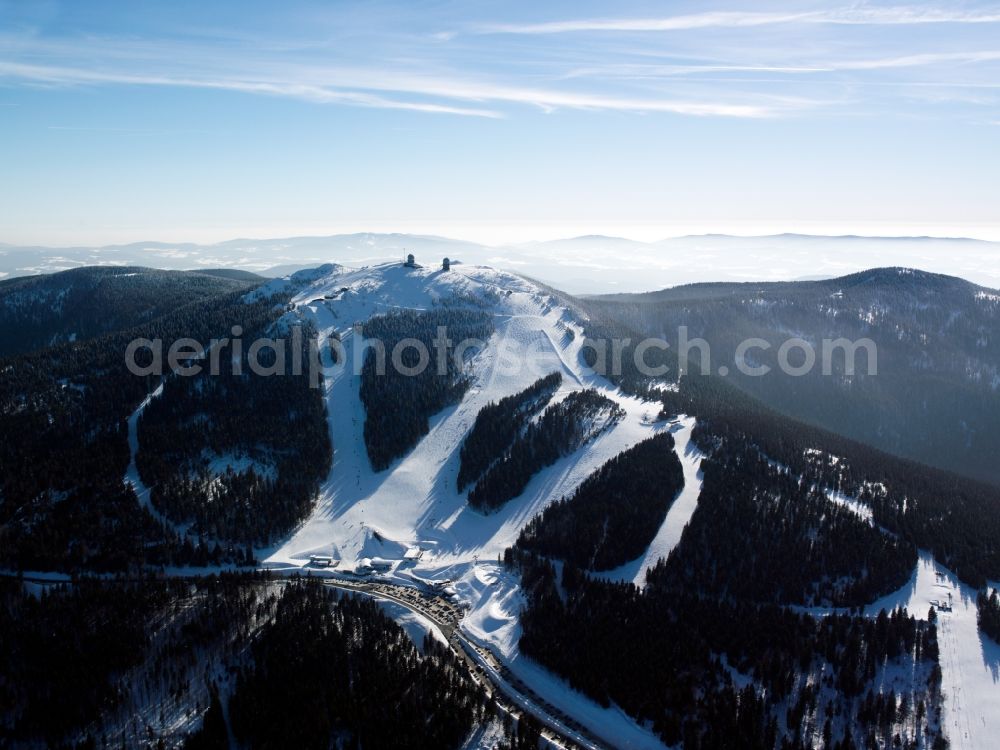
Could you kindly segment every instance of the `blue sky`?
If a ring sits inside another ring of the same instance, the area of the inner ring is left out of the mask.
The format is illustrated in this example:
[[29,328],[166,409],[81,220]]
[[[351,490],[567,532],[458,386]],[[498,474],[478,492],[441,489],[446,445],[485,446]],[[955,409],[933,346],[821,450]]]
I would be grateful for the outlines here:
[[149,239],[198,241],[353,231],[415,231],[497,242],[601,232],[646,239],[701,232],[764,233],[779,232],[964,235],[1000,239],[1000,3],[941,2],[910,4],[855,2],[707,3],[205,2],[0,2],[0,243],[99,244]]

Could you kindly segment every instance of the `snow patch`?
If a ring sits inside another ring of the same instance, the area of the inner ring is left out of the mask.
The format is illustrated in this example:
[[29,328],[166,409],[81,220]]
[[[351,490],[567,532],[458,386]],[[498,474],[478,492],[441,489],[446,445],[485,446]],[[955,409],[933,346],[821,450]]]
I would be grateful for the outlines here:
[[390,618],[399,624],[422,653],[425,636],[429,635],[443,645],[448,646],[447,639],[438,627],[425,617],[409,609],[400,603],[376,597],[374,599]]
[[866,504],[839,491],[828,490],[826,494],[830,501],[849,510],[862,520],[870,525],[874,525],[873,514],[872,509]]

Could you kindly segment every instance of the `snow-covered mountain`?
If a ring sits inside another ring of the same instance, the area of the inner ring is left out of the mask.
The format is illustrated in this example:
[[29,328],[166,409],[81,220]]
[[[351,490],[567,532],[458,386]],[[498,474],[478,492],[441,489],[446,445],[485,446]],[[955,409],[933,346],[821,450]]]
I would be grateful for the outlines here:
[[[624,394],[606,379],[588,370],[581,357],[582,323],[552,294],[524,278],[488,267],[457,265],[446,273],[435,267],[411,269],[397,263],[356,270],[337,269],[296,290],[284,322],[309,321],[324,338],[339,332],[347,357],[324,382],[335,454],[331,481],[323,488],[317,510],[303,528],[267,558],[268,565],[307,565],[311,554],[332,554],[351,566],[362,558],[398,553],[415,544],[427,549],[416,571],[449,571],[448,577],[459,578],[460,569],[476,559],[493,560],[513,543],[521,526],[545,504],[565,494],[603,462],[667,425],[655,422],[656,406]],[[400,310],[427,310],[453,302],[480,301],[494,317],[495,331],[486,349],[470,363],[471,388],[461,402],[433,418],[430,432],[414,449],[384,472],[372,471],[362,434],[365,412],[359,396],[358,357],[361,351],[354,327],[374,316]],[[466,508],[465,494],[455,491],[459,449],[478,412],[489,403],[520,392],[551,371],[564,375],[556,399],[583,388],[596,388],[623,406],[627,416],[579,453],[566,458],[535,477],[524,494],[500,512],[486,516]],[[255,294],[281,288],[286,281],[273,281]],[[531,350],[531,362],[512,358]],[[567,338],[567,327],[578,334]]]
[[[323,383],[334,450],[333,468],[309,520],[284,543],[262,553],[263,565],[271,570],[323,573],[309,563],[314,555],[339,560],[335,572],[354,569],[375,558],[390,566],[383,576],[410,586],[416,581],[447,581],[470,610],[462,626],[470,636],[500,653],[518,673],[558,705],[583,716],[593,729],[633,747],[655,747],[659,744],[648,731],[558,685],[559,681],[518,655],[519,613],[523,606],[517,578],[499,564],[500,555],[515,542],[522,527],[545,506],[570,493],[590,474],[617,454],[661,430],[674,429],[685,446],[692,426],[690,419],[674,425],[655,421],[657,406],[624,394],[607,380],[587,370],[579,355],[583,340],[581,321],[552,294],[520,276],[486,267],[460,264],[445,273],[437,265],[411,269],[397,262],[360,269],[336,269],[296,290],[284,322],[309,321],[324,338],[340,332],[347,358]],[[428,310],[447,304],[483,304],[494,319],[495,331],[485,350],[470,363],[471,388],[461,402],[432,418],[430,432],[414,449],[382,472],[373,472],[363,437],[365,413],[360,399],[355,324],[395,310]],[[535,475],[524,492],[496,513],[485,515],[468,507],[466,493],[455,490],[460,447],[481,408],[518,392],[551,371],[564,376],[555,402],[580,389],[595,388],[623,407],[626,416],[592,442]],[[690,477],[697,474],[698,453],[683,454]],[[534,352],[530,363],[504,358],[503,352],[528,352]],[[277,280],[257,293],[276,291],[293,282]],[[419,561],[404,560],[407,550],[420,549]],[[683,527],[683,519],[673,518],[669,523]],[[567,327],[578,334],[567,338]]]
[[[976,628],[975,590],[998,577],[996,490],[884,454],[776,414],[715,378],[608,379],[590,369],[586,350],[597,335],[626,335],[591,301],[578,300],[519,273],[461,261],[447,268],[418,254],[417,263],[325,264],[272,280],[245,294],[227,294],[150,323],[159,336],[229,334],[238,322],[248,336],[316,335],[323,369],[315,390],[299,379],[243,374],[214,378],[116,379],[122,353],[110,338],[23,356],[4,370],[0,454],[6,464],[0,518],[8,565],[27,567],[34,587],[72,571],[155,571],[172,579],[254,563],[271,574],[264,587],[302,575],[375,598],[418,640],[427,633],[475,666],[462,673],[507,693],[510,703],[545,719],[551,741],[590,747],[660,748],[727,737],[787,739],[795,747],[825,747],[824,733],[862,743],[870,732],[925,749],[943,732],[957,748],[988,748],[995,734],[1000,647]],[[388,342],[422,341],[440,319],[486,333],[457,357],[443,389],[433,382],[377,391],[375,330]],[[218,681],[164,711],[157,691],[141,693],[140,712],[152,733],[179,739],[207,708],[247,689],[222,676],[249,663],[240,648],[214,662]],[[504,461],[525,475],[485,513],[458,486],[464,446],[482,425],[501,428],[472,491]],[[256,630],[270,628],[266,588],[246,594]],[[596,404],[579,431],[567,407],[585,396]],[[48,445],[72,444],[79,454],[56,462]],[[136,646],[142,675],[155,673],[154,657]],[[465,746],[492,747],[488,726]],[[409,435],[376,457],[390,431]],[[244,614],[231,614],[226,626],[238,633]],[[562,429],[580,439],[545,443]],[[482,415],[503,412],[507,423],[492,423]],[[227,582],[239,591],[262,582]],[[172,640],[144,639],[169,651]],[[426,428],[411,430],[414,409]]]

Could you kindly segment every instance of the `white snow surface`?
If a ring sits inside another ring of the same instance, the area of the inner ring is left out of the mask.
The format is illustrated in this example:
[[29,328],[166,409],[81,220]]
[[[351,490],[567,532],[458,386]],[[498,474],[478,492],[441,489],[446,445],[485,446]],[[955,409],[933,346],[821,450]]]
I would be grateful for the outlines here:
[[147,509],[154,517],[163,522],[169,523],[152,504],[150,498],[150,489],[140,478],[136,463],[136,458],[138,451],[138,421],[145,409],[152,400],[160,396],[163,390],[162,382],[156,389],[145,398],[128,418],[128,441],[130,453],[130,462],[124,478],[124,482],[131,485],[141,506]]
[[504,741],[504,730],[502,722],[497,717],[487,723],[477,726],[472,732],[460,750],[494,750]]
[[831,502],[849,510],[862,520],[870,525],[874,525],[873,511],[870,506],[853,497],[847,495],[840,491],[832,490],[827,490],[826,493]]
[[[284,543],[264,553],[265,565],[275,568],[300,567],[314,554],[335,554],[346,568],[372,556],[399,560],[406,547],[418,546],[427,551],[409,571],[430,579],[448,568],[447,578],[460,578],[457,566],[468,566],[479,559],[494,559],[513,543],[523,525],[548,503],[570,492],[602,463],[666,426],[648,421],[650,404],[626,396],[577,362],[583,336],[567,341],[562,326],[578,327],[553,298],[519,277],[483,267],[457,266],[445,274],[437,269],[411,269],[395,264],[354,271],[337,271],[305,287],[295,296],[293,315],[312,321],[322,334],[341,333],[346,355],[341,367],[333,368],[323,383],[334,450],[333,470],[321,489],[315,513]],[[486,300],[495,318],[496,331],[487,348],[472,361],[473,384],[463,400],[431,418],[429,434],[386,471],[372,472],[363,439],[365,413],[358,394],[360,381],[355,365],[362,355],[359,338],[350,326],[394,308],[429,309],[438,301],[458,295]],[[557,369],[565,376],[558,399],[570,391],[593,386],[622,405],[626,416],[587,445],[533,477],[524,493],[493,514],[485,515],[468,508],[465,495],[454,490],[461,444],[483,405],[526,388],[538,378]],[[527,359],[516,354],[532,347],[537,355]],[[346,287],[348,291],[331,300],[321,298]]]
[[[661,748],[655,736],[616,708],[604,709],[517,652],[519,612],[523,604],[518,581],[498,564],[498,557],[515,542],[522,527],[549,503],[572,492],[580,482],[609,459],[668,426],[649,417],[655,406],[623,394],[605,379],[587,370],[579,361],[583,330],[558,300],[525,279],[486,267],[456,265],[448,273],[436,268],[407,268],[397,263],[353,270],[337,268],[297,289],[287,321],[310,320],[324,337],[338,331],[346,351],[343,363],[327,372],[323,385],[334,452],[333,466],[310,518],[281,545],[257,553],[265,567],[292,572],[307,567],[310,555],[331,555],[341,562],[324,576],[354,570],[362,559],[380,557],[394,563],[382,577],[411,586],[416,580],[453,582],[444,591],[452,592],[469,610],[461,626],[467,635],[490,649],[547,699],[620,748]],[[471,363],[472,386],[461,402],[432,417],[429,434],[385,471],[372,472],[363,438],[365,415],[359,396],[360,337],[352,325],[396,308],[425,309],[454,298],[479,299],[494,316],[496,331],[488,345]],[[626,416],[580,449],[534,476],[522,494],[488,516],[468,508],[465,494],[455,491],[460,446],[483,405],[520,391],[553,370],[565,377],[556,400],[575,390],[592,387],[618,402]],[[417,545],[425,552],[416,563],[401,560],[406,549]],[[694,423],[683,421],[679,442]],[[520,355],[530,347],[536,353],[528,362]],[[577,334],[571,341],[564,333],[568,326]],[[275,280],[274,289],[288,282]]]
[[423,651],[423,643],[426,636],[430,635],[443,645],[448,646],[448,641],[439,628],[427,618],[395,601],[380,598],[376,596],[375,600],[390,618],[394,620],[407,634],[416,646],[418,650]]

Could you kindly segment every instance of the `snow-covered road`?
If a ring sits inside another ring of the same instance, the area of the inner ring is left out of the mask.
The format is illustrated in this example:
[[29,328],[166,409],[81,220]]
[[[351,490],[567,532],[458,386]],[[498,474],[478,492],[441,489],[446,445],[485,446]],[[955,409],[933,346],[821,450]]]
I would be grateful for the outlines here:
[[152,504],[150,498],[150,488],[145,485],[140,478],[136,463],[136,457],[139,449],[138,436],[138,422],[143,412],[152,400],[159,397],[163,390],[163,383],[160,383],[154,391],[145,398],[128,418],[128,443],[130,454],[130,461],[124,478],[124,482],[131,485],[141,506],[145,508],[157,519],[168,526],[172,526],[172,522],[165,518]]

